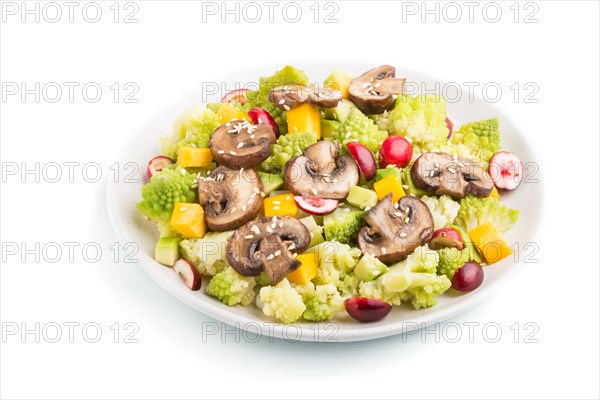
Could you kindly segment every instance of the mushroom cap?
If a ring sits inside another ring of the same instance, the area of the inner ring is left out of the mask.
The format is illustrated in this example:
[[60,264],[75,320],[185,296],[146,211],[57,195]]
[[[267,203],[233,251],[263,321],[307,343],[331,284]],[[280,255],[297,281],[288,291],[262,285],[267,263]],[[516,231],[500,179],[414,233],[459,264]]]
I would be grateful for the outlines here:
[[219,166],[205,178],[199,178],[198,187],[199,203],[204,207],[207,226],[214,231],[225,231],[237,228],[254,218],[258,213],[262,204],[262,185],[259,175],[252,169],[233,170],[223,166]]
[[432,152],[424,153],[415,160],[411,169],[411,178],[415,186],[427,192],[439,195],[449,195],[455,198],[463,198],[469,193],[478,197],[485,197],[489,196],[494,186],[493,180],[488,173],[481,166],[474,162],[465,158],[450,155],[446,153]]
[[337,90],[315,86],[297,85],[287,85],[274,88],[269,93],[269,100],[278,107],[287,111],[303,103],[308,103],[322,107],[329,108],[336,107],[342,99],[342,93]]
[[389,263],[400,261],[410,254],[418,247],[427,242],[432,236],[434,229],[434,223],[432,215],[426,204],[416,197],[410,196],[403,196],[398,203],[393,203],[390,193],[362,217],[368,224],[358,232],[358,246],[363,253],[371,253],[381,261]]
[[339,157],[340,145],[336,142],[324,140],[316,143],[306,148],[301,156],[294,157],[286,163],[284,171],[284,179],[287,187],[293,194],[308,197],[315,197],[331,199],[343,199],[347,196],[351,187],[358,184],[360,176],[358,167],[354,159],[349,155]]
[[236,230],[229,241],[226,255],[228,263],[240,274],[246,276],[255,276],[264,271],[270,279],[272,284],[278,283],[301,265],[300,261],[295,259],[294,253],[300,253],[307,249],[310,243],[310,233],[304,224],[295,218],[287,216],[280,217],[263,217],[249,222]]
[[263,162],[271,153],[271,144],[276,143],[276,136],[269,124],[263,123],[256,125],[251,124],[246,121],[235,120],[219,126],[212,135],[209,142],[209,147],[213,157],[218,163],[230,168],[236,169],[243,168],[253,168]]
[[388,65],[383,65],[372,69],[353,79],[350,84],[348,91],[350,100],[363,112],[367,114],[379,114],[392,108],[394,103],[393,94],[404,93],[406,79],[395,78],[395,67]]

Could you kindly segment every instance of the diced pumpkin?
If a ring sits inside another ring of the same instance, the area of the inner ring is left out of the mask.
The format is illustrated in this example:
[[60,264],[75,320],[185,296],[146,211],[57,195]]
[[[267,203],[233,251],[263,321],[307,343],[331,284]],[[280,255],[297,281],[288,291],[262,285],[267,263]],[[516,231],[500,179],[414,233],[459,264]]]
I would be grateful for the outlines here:
[[240,110],[226,103],[224,103],[218,108],[216,113],[218,120],[221,125],[234,120],[243,120],[251,122],[251,119],[244,113]]
[[501,198],[497,189],[496,186],[494,186],[489,196],[488,197],[494,198],[500,201],[501,199]]
[[477,248],[478,248],[484,260],[487,264],[492,264],[505,258],[511,255],[512,251],[498,230],[489,221],[469,231],[468,234]]
[[287,112],[288,133],[314,133],[317,137],[318,141],[321,137],[321,128],[320,113],[313,105],[306,103],[304,103],[299,106],[294,108]]
[[392,202],[396,202],[402,197],[406,195],[403,189],[401,182],[394,175],[390,175],[374,183],[373,186],[377,195],[379,200],[381,200],[391,192],[393,196]]
[[212,163],[213,160],[211,152],[209,148],[181,147],[178,150],[177,164],[183,168],[194,167],[205,167]]
[[318,257],[316,252],[311,252],[298,255],[296,258],[298,260],[302,263],[300,267],[286,276],[289,282],[303,285],[308,284],[311,280],[317,276],[317,271]]
[[269,217],[274,216],[296,216],[298,209],[292,194],[284,194],[276,196],[266,197],[263,202],[264,208],[264,214]]
[[204,217],[204,211],[200,204],[194,203],[188,203],[176,202],[173,211],[170,222],[175,230],[185,237],[190,238],[202,238],[206,232],[206,225]]

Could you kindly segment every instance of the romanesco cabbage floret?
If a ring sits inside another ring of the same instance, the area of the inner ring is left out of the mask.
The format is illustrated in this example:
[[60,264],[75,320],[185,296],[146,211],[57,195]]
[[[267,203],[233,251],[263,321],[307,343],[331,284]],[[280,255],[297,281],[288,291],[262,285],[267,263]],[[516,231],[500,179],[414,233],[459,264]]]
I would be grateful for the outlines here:
[[255,91],[248,91],[247,96],[248,102],[254,106],[261,106],[269,102],[268,97],[269,91],[274,88],[280,86],[297,84],[300,85],[304,85],[308,84],[308,76],[303,71],[288,65],[277,71],[272,76],[266,77],[261,77],[259,81],[259,89]]
[[438,255],[435,251],[429,249],[425,245],[418,248],[405,260],[391,266],[388,271],[374,281],[361,283],[359,292],[362,296],[378,298],[391,304],[397,305],[402,301],[410,301],[415,309],[430,307],[437,304],[437,296],[445,292],[451,285],[450,280],[444,275],[437,275]]
[[216,114],[211,109],[204,109],[196,105],[181,114],[174,122],[172,135],[161,138],[161,153],[173,160],[177,160],[178,149],[183,146],[203,148],[207,147],[212,133],[218,128],[219,124]]
[[232,267],[228,266],[226,269],[212,277],[206,289],[206,293],[220,300],[226,305],[231,306],[238,304],[245,306],[249,306],[253,301],[255,297],[254,287],[256,283],[253,277],[246,277],[237,273]]
[[434,229],[436,230],[452,224],[458,213],[460,208],[460,204],[447,195],[443,195],[439,197],[431,196],[422,196],[421,199],[428,207],[432,214],[434,222]]
[[449,248],[443,248],[437,251],[439,258],[439,262],[437,266],[437,273],[441,275],[445,275],[451,280],[455,272],[467,262],[471,260],[472,258],[470,253],[472,249],[466,248],[460,250],[451,247]]
[[271,154],[261,165],[262,169],[268,172],[279,173],[287,162],[293,157],[301,155],[304,149],[317,142],[317,140],[315,135],[311,133],[297,133],[293,134],[282,135],[278,138],[277,143],[273,145]]
[[352,296],[357,294],[357,289],[360,281],[354,276],[353,271],[361,255],[360,250],[338,242],[332,241],[320,243],[311,250],[317,253],[319,260],[317,275],[312,281],[318,285],[322,285],[333,284],[344,297]]
[[196,266],[201,274],[206,275],[213,276],[221,272],[227,267],[226,256],[226,250],[228,241],[234,231],[226,231],[224,232],[209,232],[205,234],[203,238],[197,239],[186,239],[180,242],[180,246],[183,257]]
[[441,96],[435,95],[419,95],[415,96],[405,95],[399,95],[395,102],[394,108],[389,113],[385,113],[380,116],[375,117],[380,129],[385,129],[391,134],[397,134],[408,138],[412,143],[415,153],[436,150],[447,144],[449,131],[446,124],[446,102]]
[[468,194],[465,198],[461,199],[459,211],[454,223],[467,232],[486,222],[490,222],[494,226],[501,232],[505,233],[512,228],[517,221],[519,216],[519,210],[515,209],[511,209],[500,203],[500,201],[491,197],[483,198],[479,198]]
[[194,202],[196,199],[196,190],[192,188],[196,181],[196,174],[192,173],[175,165],[164,169],[160,172],[152,177],[149,183],[142,188],[142,201],[138,202],[136,206],[141,213],[147,217],[158,221],[161,232],[168,231],[169,223],[175,202]]
[[356,235],[362,224],[362,216],[364,215],[364,211],[358,210],[351,210],[348,208],[338,208],[333,213],[329,214],[324,217],[324,230],[325,236],[328,241],[335,241],[346,244],[354,244],[356,240]]
[[[500,143],[499,118],[493,118],[491,119],[468,123],[461,126],[458,130],[454,132],[450,145],[455,147],[454,151],[450,148],[450,152],[466,158],[476,162],[488,163],[492,156],[501,148]],[[448,148],[442,148],[442,150],[448,150]]]
[[287,279],[284,279],[275,286],[266,286],[260,289],[259,295],[257,299],[257,305],[263,312],[266,316],[273,317],[282,322],[287,324],[295,322],[301,318],[306,309],[302,296],[292,287]]
[[333,136],[333,140],[339,142],[342,146],[342,153],[348,153],[345,144],[351,141],[357,141],[368,148],[372,153],[377,153],[381,145],[388,135],[386,131],[380,130],[377,125],[357,108],[352,108],[348,116]]
[[304,319],[312,321],[320,321],[331,320],[337,311],[343,309],[344,305],[344,299],[339,293],[335,285],[331,284],[315,286],[312,282],[305,285],[299,285],[295,286],[296,290],[302,296],[306,309],[303,314]]

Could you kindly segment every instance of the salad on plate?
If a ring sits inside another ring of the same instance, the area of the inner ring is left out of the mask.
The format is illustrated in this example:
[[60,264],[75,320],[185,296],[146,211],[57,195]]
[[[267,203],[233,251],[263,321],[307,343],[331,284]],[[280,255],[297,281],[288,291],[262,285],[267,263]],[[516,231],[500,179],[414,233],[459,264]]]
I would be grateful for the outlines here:
[[177,273],[188,288],[230,306],[257,307],[267,317],[286,324],[302,321],[325,321],[349,315],[362,323],[385,318],[392,308],[405,303],[417,309],[436,306],[438,297],[449,291],[467,294],[483,284],[484,268],[513,254],[503,235],[516,224],[520,211],[502,205],[501,194],[516,189],[523,177],[523,165],[515,155],[501,148],[498,118],[467,122],[455,129],[442,96],[405,94],[406,78],[397,78],[394,66],[382,65],[356,76],[337,68],[321,83],[312,83],[304,72],[289,65],[260,80],[257,90],[239,89],[226,94],[220,102],[190,108],[174,121],[173,132],[161,140],[161,154],[149,161],[147,172],[149,180],[143,187],[137,210],[156,223],[158,235],[154,260]]

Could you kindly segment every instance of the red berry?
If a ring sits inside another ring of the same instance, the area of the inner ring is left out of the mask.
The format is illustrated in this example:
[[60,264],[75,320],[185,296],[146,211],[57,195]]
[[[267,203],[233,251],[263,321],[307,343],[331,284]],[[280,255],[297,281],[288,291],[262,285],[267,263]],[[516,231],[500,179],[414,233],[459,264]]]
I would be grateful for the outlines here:
[[474,261],[469,261],[457,270],[451,280],[452,288],[459,291],[468,292],[475,290],[482,284],[484,276],[483,269],[480,264]]
[[402,168],[409,164],[412,158],[413,152],[411,144],[403,137],[395,135],[391,135],[385,139],[379,151],[381,158],[380,166],[384,168],[389,165],[393,165],[399,168]]
[[350,298],[345,301],[345,306],[346,310],[351,317],[362,322],[373,322],[382,319],[388,315],[392,308],[391,305],[383,301],[375,299],[363,297],[353,297],[355,298]]

